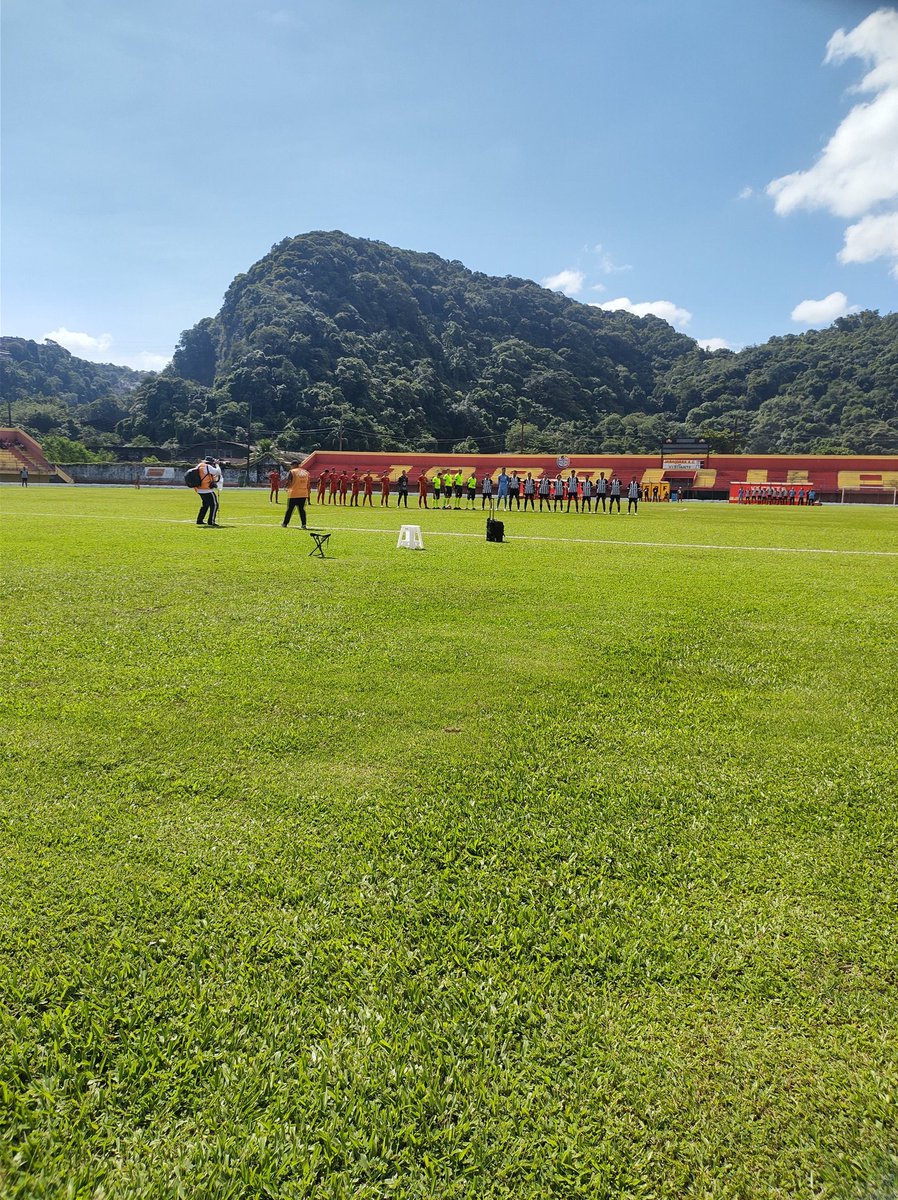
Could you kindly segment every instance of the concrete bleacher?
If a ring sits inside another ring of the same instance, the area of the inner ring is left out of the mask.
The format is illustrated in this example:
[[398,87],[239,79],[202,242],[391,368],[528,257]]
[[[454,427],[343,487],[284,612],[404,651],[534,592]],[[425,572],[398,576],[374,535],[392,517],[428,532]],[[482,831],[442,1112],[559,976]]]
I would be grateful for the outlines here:
[[52,479],[61,479],[65,482],[72,482],[71,477],[51,464],[44,455],[41,446],[29,435],[20,429],[12,427],[0,428],[0,482],[19,482],[22,466],[27,467],[29,474],[29,483],[48,482]]

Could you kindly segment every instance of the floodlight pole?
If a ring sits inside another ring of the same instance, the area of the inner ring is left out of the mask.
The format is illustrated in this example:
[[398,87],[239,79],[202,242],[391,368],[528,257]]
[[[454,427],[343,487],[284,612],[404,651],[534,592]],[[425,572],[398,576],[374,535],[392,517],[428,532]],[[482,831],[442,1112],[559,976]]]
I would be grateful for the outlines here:
[[249,477],[251,444],[251,432],[253,416],[253,401],[252,392],[251,390],[248,402],[247,446],[246,447],[246,472],[245,476],[246,482],[246,486],[249,487]]

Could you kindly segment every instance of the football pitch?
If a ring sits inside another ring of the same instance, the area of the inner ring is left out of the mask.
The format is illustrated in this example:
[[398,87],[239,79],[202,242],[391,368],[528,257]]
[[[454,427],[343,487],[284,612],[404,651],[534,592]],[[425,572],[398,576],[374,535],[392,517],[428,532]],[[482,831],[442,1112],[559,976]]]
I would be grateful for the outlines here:
[[[0,877],[0,1196],[24,1200],[491,1198],[894,1197],[898,1174],[898,511],[872,508],[748,508],[702,503],[640,506],[639,516],[505,513],[507,542],[485,542],[483,513],[313,507],[309,523],[333,531],[324,562],[262,492],[225,492],[218,530],[195,528],[195,497],[180,489],[0,488],[3,651]],[[423,553],[395,547],[402,522],[422,525]]]

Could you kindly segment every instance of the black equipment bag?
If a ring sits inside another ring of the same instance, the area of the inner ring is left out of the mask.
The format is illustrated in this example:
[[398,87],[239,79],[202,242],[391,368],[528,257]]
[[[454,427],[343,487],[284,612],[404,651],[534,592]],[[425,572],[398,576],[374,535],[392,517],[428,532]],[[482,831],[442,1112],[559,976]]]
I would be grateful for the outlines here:
[[202,481],[202,476],[198,467],[192,467],[184,474],[184,482],[187,487],[191,488],[195,488],[199,487]]
[[486,523],[486,541],[495,542],[501,543],[504,539],[504,522],[488,517]]

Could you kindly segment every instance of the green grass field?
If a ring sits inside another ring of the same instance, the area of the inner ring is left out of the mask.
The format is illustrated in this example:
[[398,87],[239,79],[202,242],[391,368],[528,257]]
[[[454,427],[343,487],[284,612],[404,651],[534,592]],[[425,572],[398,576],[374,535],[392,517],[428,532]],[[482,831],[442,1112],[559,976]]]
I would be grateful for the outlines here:
[[[482,514],[312,509],[312,519],[335,529],[327,562],[308,557],[309,535],[281,528],[266,493],[226,493],[220,530],[195,529],[189,492],[47,487],[0,490],[4,650],[0,899],[0,1194],[5,1198],[168,1198],[895,1197],[898,1179],[898,512],[868,508],[754,509],[694,504],[644,507],[638,517],[510,514],[505,545],[485,543]],[[423,525],[424,553],[395,549],[399,523]]]

